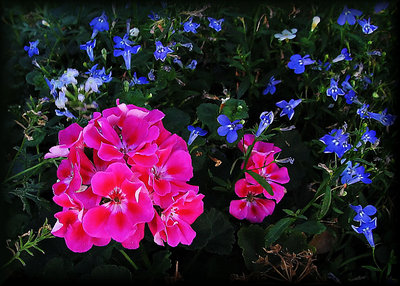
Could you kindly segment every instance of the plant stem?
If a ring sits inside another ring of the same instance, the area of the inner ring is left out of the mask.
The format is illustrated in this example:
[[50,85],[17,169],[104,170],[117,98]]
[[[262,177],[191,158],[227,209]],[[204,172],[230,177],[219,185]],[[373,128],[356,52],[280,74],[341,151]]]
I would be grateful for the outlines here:
[[126,259],[136,271],[137,270],[139,269],[137,266],[132,260],[126,253],[124,250],[120,249],[119,250],[120,252]]

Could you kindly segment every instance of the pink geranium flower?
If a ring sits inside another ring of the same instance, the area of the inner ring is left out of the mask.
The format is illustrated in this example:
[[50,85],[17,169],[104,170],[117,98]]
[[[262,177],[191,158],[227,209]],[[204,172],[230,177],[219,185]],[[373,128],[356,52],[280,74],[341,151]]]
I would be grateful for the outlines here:
[[57,220],[52,231],[54,235],[65,239],[68,248],[75,252],[85,252],[94,245],[101,246],[108,244],[112,239],[121,243],[124,248],[137,249],[144,236],[145,225],[147,222],[157,244],[167,243],[172,246],[191,243],[196,234],[190,226],[203,211],[203,195],[198,194],[198,186],[193,186],[186,183],[193,177],[193,169],[186,142],[180,137],[165,129],[161,120],[165,114],[158,110],[151,110],[121,103],[117,99],[117,106],[100,112],[94,112],[93,117],[84,129],[75,123],[59,132],[59,145],[51,148],[45,158],[68,157],[60,162],[57,172],[58,181],[53,185],[54,202],[64,209],[54,215]]
[[263,221],[265,217],[272,214],[275,206],[275,202],[269,199],[262,198],[260,196],[263,192],[263,188],[258,184],[252,184],[246,181],[246,179],[241,179],[236,182],[235,187],[235,193],[243,199],[231,201],[229,209],[230,214],[237,218],[241,220],[246,219],[253,223],[259,223]]
[[158,244],[163,246],[165,241],[170,246],[174,247],[181,243],[185,245],[190,245],[196,235],[195,231],[190,226],[198,217],[203,211],[203,204],[202,200],[204,195],[193,192],[187,192],[179,197],[177,200],[161,213],[161,215],[156,214],[153,220],[149,225],[150,229],[154,236],[154,241]]
[[[275,207],[275,204],[280,202],[287,190],[281,185],[289,182],[290,178],[286,167],[279,167],[275,162],[274,155],[282,150],[271,143],[266,143],[261,141],[257,141],[254,146],[247,162],[246,170],[254,172],[258,174],[266,180],[272,189],[273,195],[269,194],[248,172],[245,172],[245,177],[237,181],[235,185],[235,193],[243,199],[231,201],[229,211],[233,216],[239,219],[246,219],[252,222],[262,222],[266,216],[271,215]],[[249,146],[253,144],[255,137],[254,135],[246,134],[243,139],[239,142],[238,147],[242,152],[246,153]],[[243,162],[242,168],[245,167]]]
[[131,170],[124,163],[113,163],[103,172],[97,172],[92,179],[92,184],[93,192],[103,198],[103,203],[96,207],[89,209],[83,219],[83,226],[86,232],[94,237],[105,238],[110,237],[119,242],[125,241],[131,234],[134,230],[134,225],[138,223],[149,222],[154,216],[153,206],[145,185],[141,181],[136,180]]
[[64,238],[67,246],[71,250],[75,252],[87,252],[93,245],[102,246],[106,245],[110,242],[110,238],[95,238],[87,234],[87,233],[82,226],[82,219],[84,212],[83,204],[78,200],[74,200],[65,193],[54,197],[54,201],[59,205],[63,207],[63,211],[56,213],[55,216],[57,220],[52,230],[52,234],[55,236]]
[[58,135],[59,145],[50,148],[49,152],[45,154],[44,159],[53,158],[63,157],[67,157],[69,153],[69,148],[83,148],[83,141],[82,132],[83,128],[76,123],[74,123],[64,129],[60,131]]

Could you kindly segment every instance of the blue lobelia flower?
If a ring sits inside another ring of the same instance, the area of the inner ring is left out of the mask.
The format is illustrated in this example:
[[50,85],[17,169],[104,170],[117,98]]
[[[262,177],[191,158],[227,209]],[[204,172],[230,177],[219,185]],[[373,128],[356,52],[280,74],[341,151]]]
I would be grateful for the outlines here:
[[282,110],[280,114],[280,117],[287,115],[289,119],[290,120],[291,120],[294,114],[294,109],[297,105],[301,103],[302,100],[300,99],[296,100],[292,99],[288,102],[284,100],[283,100],[276,103],[276,106],[280,107]]
[[90,76],[86,81],[84,86],[85,92],[89,92],[91,89],[94,92],[99,92],[98,87],[102,85],[103,83],[103,81],[98,77]]
[[68,68],[66,72],[64,72],[64,73],[59,79],[62,83],[64,85],[72,84],[76,85],[77,84],[77,80],[74,78],[79,75],[79,72],[75,69]]
[[172,49],[168,47],[164,47],[162,43],[160,41],[156,41],[155,43],[156,45],[156,49],[154,53],[154,56],[156,60],[160,60],[164,62],[168,53],[172,53],[173,51]]
[[344,96],[346,100],[347,105],[348,104],[352,104],[353,102],[358,103],[360,103],[354,90],[349,90]]
[[109,30],[109,26],[105,12],[103,11],[102,15],[98,17],[95,17],[90,23],[90,25],[93,30],[93,32],[91,38],[92,39],[96,36],[98,32],[104,31],[108,31]]
[[205,136],[208,132],[199,127],[195,127],[191,125],[190,125],[186,128],[192,133],[190,133],[188,141],[188,145],[191,145],[195,139],[199,136]]
[[374,7],[374,13],[379,13],[386,9],[388,7],[389,3],[387,2],[381,2],[377,3]]
[[183,24],[184,31],[187,32],[197,33],[196,29],[199,28],[200,24],[196,23],[194,23],[192,22],[193,18],[191,16],[188,21]]
[[319,139],[322,142],[327,145],[324,151],[324,153],[335,153],[337,154],[340,159],[344,154],[346,152],[352,148],[352,145],[347,142],[349,135],[348,133],[343,133],[343,129],[333,129],[330,133],[325,135]]
[[89,57],[90,61],[94,61],[94,57],[93,50],[96,45],[96,39],[94,39],[92,40],[87,42],[87,43],[80,45],[80,49],[82,50],[86,50],[87,53]]
[[130,35],[126,34],[122,38],[118,36],[114,36],[113,39],[114,43],[115,41],[114,49],[125,49],[126,46],[131,46],[135,43],[133,41],[129,40],[129,36]]
[[206,18],[209,20],[209,27],[213,28],[214,30],[218,32],[221,31],[221,28],[222,22],[225,20],[222,18],[218,20],[215,19],[211,17]]
[[341,54],[336,57],[336,58],[332,60],[332,63],[334,63],[344,60],[351,61],[352,59],[351,54],[349,53],[347,48],[343,48],[341,51]]
[[287,66],[291,69],[293,69],[295,74],[300,74],[304,72],[305,70],[305,66],[308,65],[313,64],[315,61],[311,59],[309,55],[305,55],[303,58],[301,55],[297,54],[291,56],[290,61]]
[[364,104],[359,108],[357,109],[357,113],[360,117],[362,119],[367,119],[371,118],[370,115],[371,111],[370,113],[368,110],[369,105],[368,104]]
[[326,92],[327,96],[331,96],[334,101],[337,101],[338,95],[344,95],[345,93],[342,89],[338,87],[338,82],[336,82],[332,77],[330,83],[330,88],[328,88]]
[[344,25],[346,22],[350,25],[354,25],[356,22],[356,18],[354,17],[358,17],[362,15],[362,12],[356,9],[348,9],[347,6],[345,6],[342,12],[339,16],[337,20],[337,23],[340,25]]
[[365,169],[363,166],[359,166],[359,163],[356,163],[353,167],[351,162],[350,160],[347,164],[346,169],[342,172],[341,177],[341,183],[350,185],[356,183],[360,181],[366,184],[370,184],[372,181],[368,178],[370,175],[369,173],[365,173]]
[[352,225],[353,230],[356,232],[361,234],[362,232],[366,238],[371,247],[375,247],[375,245],[372,230],[376,228],[377,226],[377,218],[375,217],[374,219],[368,222],[361,222],[359,227]]
[[76,117],[66,108],[67,109],[61,110],[55,109],[55,111],[56,115],[62,117],[60,116],[65,116],[69,118],[72,118],[76,119]]
[[370,142],[372,144],[376,144],[374,143],[378,140],[376,136],[376,132],[373,130],[369,130],[368,126],[367,128],[366,126],[366,130],[362,136],[361,139],[364,143]]
[[39,40],[37,40],[33,42],[29,42],[29,46],[24,46],[24,50],[28,52],[28,56],[31,57],[34,55],[39,55],[39,51],[37,47],[37,46],[39,42]]
[[367,19],[369,20],[361,19],[363,20],[358,20],[359,25],[362,27],[362,30],[364,34],[370,34],[374,32],[374,31],[379,27],[371,24],[370,23],[370,18]]
[[146,77],[140,77],[138,78],[136,73],[135,71],[132,79],[130,83],[129,82],[129,86],[139,85],[148,84],[149,82]]
[[396,116],[395,115],[387,114],[387,109],[385,109],[380,113],[368,112],[368,117],[376,120],[382,124],[382,125],[387,126],[393,125],[396,118]]
[[125,48],[123,50],[117,49],[114,50],[114,55],[115,57],[122,56],[125,62],[125,66],[127,70],[130,70],[131,68],[131,54],[135,54],[139,51],[141,47],[140,45],[135,45],[137,46],[125,46]]
[[197,65],[197,61],[193,59],[190,64],[187,65],[186,68],[193,70],[195,69]]
[[155,81],[154,69],[151,69],[148,74],[148,77],[150,81]]
[[107,75],[104,67],[101,69],[97,69],[98,64],[96,64],[87,72],[84,73],[89,75],[89,77],[98,78],[103,82],[101,83],[107,83],[111,81],[112,79],[112,72],[110,71],[111,72]]
[[266,128],[272,123],[274,119],[274,115],[272,111],[269,112],[265,111],[266,112],[262,112],[260,116],[260,120],[261,120],[257,131],[255,135],[257,137],[259,137]]
[[263,95],[267,95],[269,92],[272,96],[276,91],[276,87],[274,86],[282,82],[280,81],[282,80],[275,80],[275,77],[273,76],[271,76],[267,85],[264,91],[263,90]]
[[353,219],[354,221],[368,223],[366,222],[371,222],[372,220],[370,216],[374,215],[377,211],[377,209],[373,206],[372,205],[368,205],[365,207],[364,208],[360,205],[355,206],[350,204],[350,207],[357,213],[355,217]]
[[237,131],[243,128],[243,125],[239,123],[241,121],[237,120],[231,122],[227,116],[223,114],[222,114],[218,116],[217,121],[223,126],[220,126],[217,130],[217,131],[220,136],[227,136],[226,138],[229,143],[232,143],[236,141],[238,136]]

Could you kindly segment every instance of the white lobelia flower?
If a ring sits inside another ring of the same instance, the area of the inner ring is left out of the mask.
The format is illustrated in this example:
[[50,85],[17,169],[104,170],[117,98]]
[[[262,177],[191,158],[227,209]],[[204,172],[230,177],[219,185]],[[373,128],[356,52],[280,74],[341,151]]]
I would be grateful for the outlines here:
[[275,34],[274,37],[279,39],[277,40],[281,41],[285,40],[287,41],[296,37],[296,35],[297,29],[294,28],[290,30],[290,31],[286,29],[284,30],[280,33]]
[[313,19],[311,28],[311,32],[314,31],[314,30],[319,23],[320,21],[320,17],[318,16],[317,16],[313,17]]

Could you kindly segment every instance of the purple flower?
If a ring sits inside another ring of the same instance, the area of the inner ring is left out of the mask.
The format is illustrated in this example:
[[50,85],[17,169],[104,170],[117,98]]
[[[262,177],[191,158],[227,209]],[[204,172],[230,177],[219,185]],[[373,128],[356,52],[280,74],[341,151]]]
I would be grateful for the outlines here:
[[369,130],[368,126],[367,128],[366,126],[366,130],[362,136],[361,139],[364,143],[370,142],[372,144],[376,144],[374,143],[378,140],[376,136],[376,132],[373,130]]
[[367,104],[363,104],[358,110],[357,108],[357,113],[360,117],[362,119],[367,119],[371,118],[370,115],[371,111],[370,113],[368,110],[369,105]]
[[353,102],[360,103],[354,90],[349,90],[344,96],[346,100],[347,105],[348,104],[352,104]]
[[359,166],[359,163],[356,163],[353,167],[351,162],[350,160],[347,164],[346,169],[342,172],[341,177],[341,183],[350,185],[358,182],[361,181],[366,184],[370,184],[372,181],[368,178],[370,175],[369,173],[365,173],[365,169],[363,166]]
[[368,205],[365,207],[364,208],[360,205],[355,206],[350,204],[350,206],[357,214],[353,219],[354,221],[361,222],[369,222],[373,220],[369,217],[373,215],[377,212],[377,210],[374,206],[370,205]]
[[338,87],[338,83],[332,78],[331,77],[330,88],[328,88],[326,92],[327,96],[331,96],[335,102],[336,100],[337,102],[338,95],[344,95],[345,93],[342,89]]
[[300,74],[304,72],[305,70],[305,66],[308,65],[313,64],[315,61],[311,59],[309,55],[305,55],[303,58],[301,55],[297,54],[291,56],[290,61],[287,66],[291,69],[293,69],[295,74]]
[[188,32],[197,33],[196,29],[201,25],[197,23],[193,23],[192,20],[193,20],[191,16],[188,21],[183,24],[184,30],[186,32]]
[[95,17],[90,23],[91,28],[92,26],[93,32],[91,38],[93,39],[97,34],[99,32],[104,31],[108,31],[109,29],[109,25],[107,21],[107,17],[104,11],[103,11],[102,15],[98,17]]
[[369,20],[361,19],[363,20],[358,20],[359,25],[362,27],[362,30],[364,34],[370,34],[374,32],[374,31],[379,27],[371,24],[370,23],[370,18],[367,19]]
[[346,5],[337,20],[337,22],[338,24],[342,26],[343,25],[347,22],[350,25],[354,25],[356,22],[356,16],[358,17],[362,15],[362,12],[358,10],[354,9],[348,9]]
[[129,40],[128,38],[129,38],[128,34],[125,34],[122,38],[118,36],[114,36],[113,41],[115,42],[114,49],[125,49],[125,47],[130,46],[131,46],[135,43],[134,42]]
[[188,143],[188,145],[191,145],[195,139],[199,136],[205,136],[208,132],[199,127],[195,127],[191,125],[190,125],[187,127],[190,132],[191,132],[189,136]]
[[87,53],[89,57],[90,61],[94,61],[94,57],[93,50],[96,45],[96,39],[92,39],[94,40],[89,41],[85,44],[80,45],[80,49],[82,50],[86,50]]
[[340,159],[344,154],[344,153],[351,149],[352,145],[347,142],[349,135],[348,133],[343,133],[343,129],[333,129],[330,133],[325,135],[319,139],[322,143],[323,142],[326,146],[324,153],[336,153]]
[[355,232],[364,234],[367,240],[371,247],[375,247],[372,230],[376,228],[377,226],[377,218],[375,217],[374,219],[369,222],[361,222],[359,227],[352,225],[352,227]]
[[34,55],[39,55],[39,51],[37,47],[37,46],[39,42],[39,40],[37,40],[33,42],[29,42],[29,46],[24,46],[24,50],[28,52],[28,56],[31,57]]
[[137,45],[132,47],[130,46],[125,46],[125,49],[123,50],[115,49],[114,51],[114,55],[115,57],[122,56],[125,62],[125,66],[127,70],[130,70],[131,68],[131,54],[135,54],[139,51],[141,47],[140,45]]
[[156,60],[160,60],[164,62],[168,53],[172,53],[173,51],[172,49],[168,47],[164,47],[162,43],[160,41],[156,41],[155,43],[156,45],[156,49],[154,53],[154,56]]
[[294,109],[302,100],[300,99],[296,100],[292,99],[288,102],[284,100],[277,102],[276,105],[282,109],[281,114],[280,112],[280,117],[287,115],[289,119],[290,120],[291,120],[294,114]]
[[264,91],[263,90],[263,95],[267,95],[269,92],[272,96],[276,91],[276,87],[274,86],[282,82],[280,81],[282,80],[275,80],[275,77],[273,76],[271,76],[267,85]]
[[213,28],[214,30],[218,32],[221,31],[221,28],[222,22],[225,20],[222,18],[218,20],[215,19],[211,17],[206,18],[209,20],[209,27]]
[[236,141],[238,136],[237,131],[243,128],[243,125],[239,123],[241,121],[237,120],[231,122],[227,116],[223,114],[222,114],[218,116],[217,121],[223,126],[220,126],[217,130],[217,131],[220,136],[227,136],[226,138],[229,143],[232,143]]
[[137,78],[137,75],[135,71],[132,79],[129,85],[130,86],[139,85],[148,84],[149,82],[146,77],[141,77]]
[[197,65],[197,61],[196,60],[192,60],[191,63],[186,66],[186,68],[193,70],[195,69]]
[[351,54],[349,53],[347,48],[343,48],[341,51],[341,54],[336,57],[336,58],[332,60],[332,63],[334,63],[344,60],[351,61],[352,59]]
[[257,137],[259,137],[266,128],[272,123],[274,119],[274,115],[272,111],[269,112],[265,111],[266,112],[262,112],[260,116],[260,120],[261,120],[257,131],[255,135]]
[[387,109],[385,109],[380,113],[378,113],[368,112],[368,117],[376,120],[382,124],[382,125],[387,126],[393,125],[396,118],[396,116],[395,115],[387,114]]

